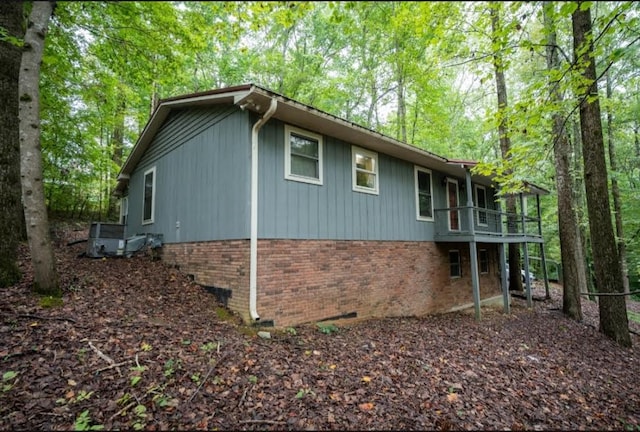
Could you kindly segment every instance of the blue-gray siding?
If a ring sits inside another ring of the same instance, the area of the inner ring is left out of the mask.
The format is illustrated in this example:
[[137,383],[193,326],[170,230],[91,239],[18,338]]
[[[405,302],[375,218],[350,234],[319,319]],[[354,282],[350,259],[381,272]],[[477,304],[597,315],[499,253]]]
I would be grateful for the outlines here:
[[[167,243],[214,240],[247,239],[250,233],[250,182],[251,128],[257,117],[234,107],[219,106],[173,112],[158,132],[131,177],[129,188],[129,207],[127,236],[139,233],[162,233]],[[323,186],[284,179],[284,123],[273,118],[260,130],[259,178],[259,219],[258,234],[259,238],[430,241],[434,239],[434,222],[416,220],[414,164],[378,153],[379,195],[374,195],[352,191],[352,145],[323,134]],[[156,166],[155,223],[142,225],[143,172]],[[433,170],[432,175],[434,208],[446,207],[446,188],[442,183],[444,175]],[[466,205],[466,190],[462,190],[464,181],[460,178],[460,206]],[[493,207],[493,191],[487,188],[488,206]]]
[[[428,241],[434,238],[434,222],[417,220],[414,164],[378,153],[379,169],[379,194],[375,195],[352,191],[352,147],[350,143],[346,143],[323,134],[323,186],[285,179],[284,162],[284,124],[276,120],[272,120],[262,128],[260,143],[259,238],[321,239],[388,240]],[[442,184],[443,174],[432,171],[434,207],[446,207],[445,188]],[[460,205],[466,205],[466,191],[460,191]],[[487,200],[492,201],[491,191],[487,190]],[[459,179],[460,186],[464,184],[464,179]]]
[[[131,177],[129,188],[129,210],[127,235],[150,232],[163,234],[165,242],[182,242],[249,238],[250,123],[248,114],[227,106],[174,112],[156,135]],[[154,165],[156,170],[155,218],[152,224],[142,225],[143,174]]]

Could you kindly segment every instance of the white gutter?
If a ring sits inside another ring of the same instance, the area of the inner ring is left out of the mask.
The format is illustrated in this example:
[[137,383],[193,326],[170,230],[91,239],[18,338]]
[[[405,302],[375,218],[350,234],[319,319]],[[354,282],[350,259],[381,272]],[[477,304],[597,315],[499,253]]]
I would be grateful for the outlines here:
[[257,246],[258,224],[258,134],[260,129],[270,118],[276,110],[277,106],[277,102],[276,98],[272,98],[269,108],[259,120],[253,125],[252,132],[251,165],[251,209],[250,232],[250,276],[249,299],[249,306],[251,319],[255,321],[259,320],[260,318],[257,312]]

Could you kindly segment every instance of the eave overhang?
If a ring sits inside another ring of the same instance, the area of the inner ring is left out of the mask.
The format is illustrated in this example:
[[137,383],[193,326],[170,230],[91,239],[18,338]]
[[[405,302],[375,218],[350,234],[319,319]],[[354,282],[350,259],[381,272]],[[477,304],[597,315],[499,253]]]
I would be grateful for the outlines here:
[[[410,145],[346,120],[288,98],[254,84],[247,84],[238,86],[179,96],[161,100],[122,167],[118,176],[114,195],[121,196],[125,190],[130,176],[165,120],[172,110],[198,106],[207,106],[221,104],[235,104],[244,110],[248,110],[261,115],[268,109],[272,98],[276,98],[278,102],[277,109],[273,117],[286,123],[318,133],[334,137],[343,141],[441,172],[448,176],[464,178],[466,169],[477,162],[471,161],[450,160],[420,148]],[[472,180],[476,183],[492,186],[492,177],[473,175]]]

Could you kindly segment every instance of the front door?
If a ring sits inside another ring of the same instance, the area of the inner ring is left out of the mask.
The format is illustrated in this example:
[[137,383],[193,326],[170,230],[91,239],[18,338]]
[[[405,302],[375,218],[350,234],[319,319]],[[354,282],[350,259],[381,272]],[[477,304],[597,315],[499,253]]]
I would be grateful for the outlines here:
[[449,210],[449,231],[460,231],[459,211],[457,208],[459,204],[458,188],[458,184],[456,180],[452,179],[447,179],[447,187],[448,207],[455,210]]

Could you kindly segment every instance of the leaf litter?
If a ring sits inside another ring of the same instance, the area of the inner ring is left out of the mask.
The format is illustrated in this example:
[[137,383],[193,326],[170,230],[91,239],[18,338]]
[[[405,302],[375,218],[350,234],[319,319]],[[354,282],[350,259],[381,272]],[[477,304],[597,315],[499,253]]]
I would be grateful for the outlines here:
[[[22,244],[19,258],[24,277],[19,284],[0,291],[0,372],[3,378],[0,396],[0,430],[83,430],[96,429],[173,430],[494,430],[638,430],[640,424],[639,338],[633,334],[633,348],[621,348],[597,331],[597,304],[583,300],[584,322],[578,323],[565,318],[561,312],[561,290],[554,284],[551,301],[535,302],[532,310],[521,299],[513,298],[511,316],[498,309],[482,307],[483,319],[476,323],[472,313],[462,312],[422,317],[338,321],[329,333],[312,323],[285,330],[246,327],[233,313],[218,314],[222,307],[211,294],[178,271],[146,255],[123,258],[97,259],[78,257],[84,244],[66,246],[69,234],[56,244],[57,265],[64,292],[62,307],[44,308],[30,292],[32,273],[27,247]],[[257,330],[271,331],[271,339],[257,337]],[[533,288],[536,296],[545,294],[540,283]],[[631,308],[639,309],[636,302],[628,302]]]

